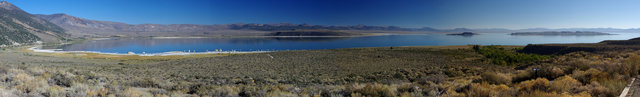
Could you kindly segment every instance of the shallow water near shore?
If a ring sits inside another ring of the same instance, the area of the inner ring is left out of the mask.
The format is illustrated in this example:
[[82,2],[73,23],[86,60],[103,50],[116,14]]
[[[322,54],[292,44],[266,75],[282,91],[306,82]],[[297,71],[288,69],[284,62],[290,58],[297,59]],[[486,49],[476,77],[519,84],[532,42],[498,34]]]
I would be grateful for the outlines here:
[[472,44],[479,45],[519,45],[536,44],[559,43],[596,43],[605,40],[623,40],[640,37],[640,33],[611,33],[616,35],[577,36],[513,36],[508,33],[482,33],[478,35],[468,36],[460,36],[441,34],[412,34],[392,35],[353,37],[247,37],[225,38],[117,38],[96,40],[92,40],[82,43],[70,44],[54,47],[47,47],[43,49],[61,49],[61,51],[81,51],[124,54],[131,52],[138,54],[144,53],[148,54],[174,52],[244,52],[267,51],[296,50],[330,49],[345,48],[368,47],[382,47],[405,46],[438,46],[461,45],[468,45]]

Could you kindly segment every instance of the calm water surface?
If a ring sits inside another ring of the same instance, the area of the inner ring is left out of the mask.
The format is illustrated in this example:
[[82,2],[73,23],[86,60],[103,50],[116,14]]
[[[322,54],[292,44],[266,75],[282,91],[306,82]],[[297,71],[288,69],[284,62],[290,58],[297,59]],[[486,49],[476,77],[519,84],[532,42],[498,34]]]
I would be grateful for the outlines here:
[[512,36],[507,33],[481,33],[480,35],[468,36],[453,36],[442,34],[423,34],[401,35],[370,36],[364,37],[336,37],[332,38],[324,37],[289,37],[285,38],[281,37],[262,37],[240,38],[168,38],[128,38],[100,40],[94,40],[82,43],[66,45],[59,47],[55,47],[66,51],[91,51],[109,53],[125,53],[129,52],[142,53],[158,53],[176,51],[193,51],[200,52],[215,51],[215,49],[221,49],[225,51],[266,51],[289,50],[333,49],[338,48],[373,47],[408,46],[413,46],[436,45],[440,46],[453,45],[467,45],[471,44],[486,45],[522,45],[533,44],[556,43],[595,43],[604,40],[623,40],[640,37],[640,33],[612,33],[618,35],[582,36]]

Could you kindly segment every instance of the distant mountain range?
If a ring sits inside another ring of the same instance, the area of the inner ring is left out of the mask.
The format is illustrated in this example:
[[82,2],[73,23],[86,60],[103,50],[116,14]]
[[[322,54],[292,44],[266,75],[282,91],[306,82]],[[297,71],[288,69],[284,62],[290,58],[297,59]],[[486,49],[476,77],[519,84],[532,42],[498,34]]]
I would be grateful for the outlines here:
[[488,33],[497,32],[531,32],[554,31],[585,31],[608,32],[640,32],[640,29],[625,29],[603,28],[577,28],[555,29],[538,28],[514,30],[497,28],[493,29],[471,29],[467,28],[439,29],[427,27],[419,28],[406,28],[394,26],[375,26],[363,25],[341,26],[334,26],[301,24],[280,23],[270,24],[224,24],[208,25],[186,24],[171,24],[167,25],[161,24],[129,24],[118,22],[91,20],[64,14],[54,14],[48,15],[38,14],[32,15],[5,1],[0,1],[0,31],[0,45],[10,45],[24,43],[32,43],[37,41],[50,42],[58,42],[67,38],[90,37],[130,36],[128,37],[151,36],[260,36],[269,35],[273,32],[285,31],[308,30],[336,30],[359,33],[449,33],[472,32]]
[[130,35],[131,33],[150,32],[177,33],[187,34],[188,33],[201,33],[227,31],[231,30],[254,31],[265,31],[269,32],[274,31],[284,31],[304,29],[342,30],[353,30],[376,31],[411,31],[434,32],[449,32],[472,31],[472,29],[460,28],[444,30],[426,27],[422,28],[403,28],[395,26],[369,26],[365,25],[345,26],[330,26],[320,25],[298,24],[283,23],[269,24],[228,24],[208,25],[186,24],[171,24],[167,25],[159,24],[140,24],[136,25],[117,22],[103,21],[91,20],[72,16],[65,14],[57,14],[47,15],[37,14],[35,15],[41,18],[47,20],[64,28],[74,35],[96,35],[100,36],[107,35],[116,35],[121,34]]
[[[140,24],[136,25],[117,22],[90,20],[63,14],[44,15],[38,14],[36,16],[49,21],[62,27],[74,35],[105,36],[113,35],[138,36],[193,36],[224,35],[262,35],[268,32],[281,31],[288,31],[304,29],[340,30],[372,32],[383,32],[387,31],[396,32],[426,33],[435,32],[449,33],[472,32],[492,33],[499,32],[507,33],[516,32],[532,32],[555,31],[585,31],[608,32],[640,32],[640,29],[626,29],[604,28],[571,28],[555,29],[537,28],[513,30],[497,28],[491,29],[473,29],[465,28],[443,29],[439,29],[427,27],[419,28],[405,28],[394,26],[371,26],[365,25],[343,26],[331,26],[321,25],[299,24],[281,23],[269,24],[226,24],[208,25],[186,24],[171,24],[167,25],[159,24]],[[249,32],[254,31],[254,33],[242,33],[247,31]]]
[[31,43],[39,41],[50,42],[59,42],[60,40],[64,40],[64,37],[67,36],[64,29],[54,24],[35,16],[23,11],[23,10],[6,1],[0,1],[0,46],[15,45],[23,43]]

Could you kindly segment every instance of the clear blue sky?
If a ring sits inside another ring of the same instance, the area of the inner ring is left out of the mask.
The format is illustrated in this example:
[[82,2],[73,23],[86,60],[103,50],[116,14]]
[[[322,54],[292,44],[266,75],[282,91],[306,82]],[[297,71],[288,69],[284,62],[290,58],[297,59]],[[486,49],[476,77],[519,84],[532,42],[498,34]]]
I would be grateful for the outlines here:
[[7,0],[30,13],[41,14],[66,13],[75,16],[90,19],[123,22],[133,24],[153,23],[158,24],[218,24],[241,23],[301,23],[327,25],[355,25],[359,24],[374,25],[389,25],[405,27],[420,27],[453,28],[463,27],[472,28],[508,28],[512,29],[529,28],[631,28],[640,28],[640,0]]

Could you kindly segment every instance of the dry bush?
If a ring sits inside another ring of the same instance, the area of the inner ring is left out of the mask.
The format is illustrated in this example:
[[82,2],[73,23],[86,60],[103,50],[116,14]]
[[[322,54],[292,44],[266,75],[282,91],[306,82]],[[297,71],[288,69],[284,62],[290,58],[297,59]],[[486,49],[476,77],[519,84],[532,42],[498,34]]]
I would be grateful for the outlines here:
[[597,69],[593,68],[592,68],[585,71],[576,70],[571,76],[577,80],[578,80],[583,83],[591,83],[593,81],[597,81],[599,79],[605,79],[609,78],[609,74],[605,72],[603,72]]
[[626,80],[618,79],[605,79],[600,81],[599,80],[600,85],[601,85],[608,89],[610,91],[605,93],[608,96],[617,96],[621,93],[625,86],[626,86],[627,82]]
[[464,75],[464,71],[463,73],[462,71],[451,68],[452,69],[445,70],[444,72],[447,76],[451,77],[455,77],[462,76]]
[[502,73],[487,72],[483,72],[481,76],[483,81],[485,81],[492,84],[510,84],[512,80],[510,76],[506,74]]
[[131,86],[136,87],[155,88],[159,88],[160,86],[159,81],[153,78],[137,78],[137,76],[134,80],[134,81]]
[[[532,73],[535,78],[541,78],[539,77],[550,79],[554,79],[561,76],[565,75],[564,70],[561,68],[557,66],[552,66],[549,64],[544,64],[546,65],[542,65],[534,66],[528,69],[528,70],[532,70]],[[536,70],[537,68],[537,72]]]
[[45,93],[47,90],[49,86],[46,81],[47,80],[41,79],[39,79],[27,74],[23,73],[17,73],[13,78],[15,84],[14,88],[18,90],[18,92],[27,93]]
[[209,85],[207,86],[202,86],[198,88],[197,87],[196,94],[205,96],[221,97],[238,96],[240,90],[237,88],[233,86],[224,85],[224,86]]
[[166,90],[164,89],[153,88],[151,88],[147,90],[152,94],[157,96],[160,95],[166,95],[170,93]]
[[518,94],[518,97],[558,97],[558,94],[554,92],[551,92],[551,93],[539,90],[532,90],[534,91],[520,92],[520,94]]
[[411,84],[402,84],[403,85],[399,85],[397,88],[398,92],[404,93],[405,92],[409,92],[418,91],[420,88],[418,86]]
[[513,76],[512,81],[513,82],[515,83],[528,80],[532,79],[533,76],[532,76],[530,71],[532,70],[517,70],[515,74],[515,76]]
[[171,97],[169,95],[163,94],[155,94],[154,97]]
[[73,97],[79,97],[88,96],[88,92],[90,91],[89,89],[90,87],[88,85],[79,83],[73,83],[73,84],[70,91],[68,91],[67,95]]
[[123,91],[125,92],[119,93],[119,96],[126,97],[153,97],[153,95],[152,94],[145,91],[142,91],[138,89],[134,88],[128,88]]
[[572,91],[570,90],[578,87],[582,85],[582,83],[577,80],[576,80],[569,76],[564,76],[556,79],[552,82],[550,87],[551,89],[552,90],[559,93],[566,93]]
[[[401,93],[400,97],[424,97],[426,96],[422,94],[420,90],[420,92],[416,91],[417,92],[405,92]],[[331,96],[334,97],[339,97],[337,96]]]
[[623,75],[629,75],[631,77],[637,76],[640,71],[640,55],[634,54],[627,59],[625,61],[620,68],[624,69],[623,72],[624,72]]
[[[373,84],[368,84],[361,88],[356,88],[354,92],[351,93],[354,94],[361,94],[362,96],[379,97],[383,96],[385,97],[389,97],[396,96],[396,93],[394,92],[398,91],[394,88],[387,85],[377,84],[379,83],[375,83]],[[358,87],[360,86],[355,86]]]
[[468,96],[475,97],[506,97],[513,96],[513,90],[511,90],[511,88],[506,85],[502,84],[498,85],[491,84],[484,82],[482,83],[472,83],[470,86],[468,91],[466,91],[466,93]]
[[[321,92],[320,94],[324,97],[343,97],[346,92],[347,91],[345,86],[341,85],[336,85],[338,86],[327,86],[323,87],[323,89],[319,92]],[[312,90],[312,89],[308,89],[313,87],[308,87],[303,90],[304,92],[300,93],[302,95],[307,95],[314,94]],[[306,90],[310,90],[312,91],[305,91]],[[421,90],[420,91],[421,93]]]
[[416,81],[417,83],[425,85],[424,84],[430,83],[428,82],[435,83],[444,83],[442,82],[446,81],[447,76],[446,75],[438,74],[432,74],[430,75],[425,76],[427,77],[420,78],[417,80]]
[[109,93],[108,89],[105,88],[101,86],[92,86],[94,87],[90,87],[88,92],[87,93],[88,96],[98,96],[103,97],[107,96],[108,92]]
[[591,93],[592,96],[601,97],[607,97],[607,94],[610,93],[610,90],[603,86],[602,86],[598,83],[593,83],[583,86],[577,87],[575,91],[580,92],[586,92]]
[[61,71],[52,72],[55,74],[52,74],[51,78],[47,81],[50,83],[54,85],[57,85],[65,87],[70,87],[73,81],[73,77],[74,79],[76,75],[74,75],[74,74],[62,71]]
[[67,95],[65,89],[59,86],[51,86],[47,92],[45,96],[56,97],[62,97]]
[[557,96],[558,97],[592,97],[590,96],[592,95],[587,92],[582,92],[574,94],[566,93],[567,92],[563,93]]
[[[299,95],[289,92],[277,90],[273,91],[268,92],[265,96],[268,97],[299,97]],[[217,96],[220,97],[224,97],[222,96]]]
[[176,82],[176,85],[175,85],[168,90],[177,91],[179,91],[181,93],[186,93],[192,90],[190,89],[193,87],[193,83],[185,81],[180,81]]
[[546,91],[548,90],[550,86],[550,81],[545,78],[539,78],[532,80],[524,81],[518,84],[517,86],[520,90],[521,92],[525,92],[542,91]]
[[7,90],[0,88],[0,97],[19,97],[17,95],[13,93],[15,91]]
[[613,78],[598,78],[597,80],[593,80],[590,84],[578,87],[573,90],[574,93],[581,92],[587,92],[591,93],[592,96],[605,97],[610,97],[619,95],[624,87],[625,87],[627,83],[626,80]]
[[536,90],[536,91],[526,93],[522,93],[517,96],[520,97],[591,97],[591,95],[589,93],[585,92],[578,93],[576,94],[564,93],[548,92]]

